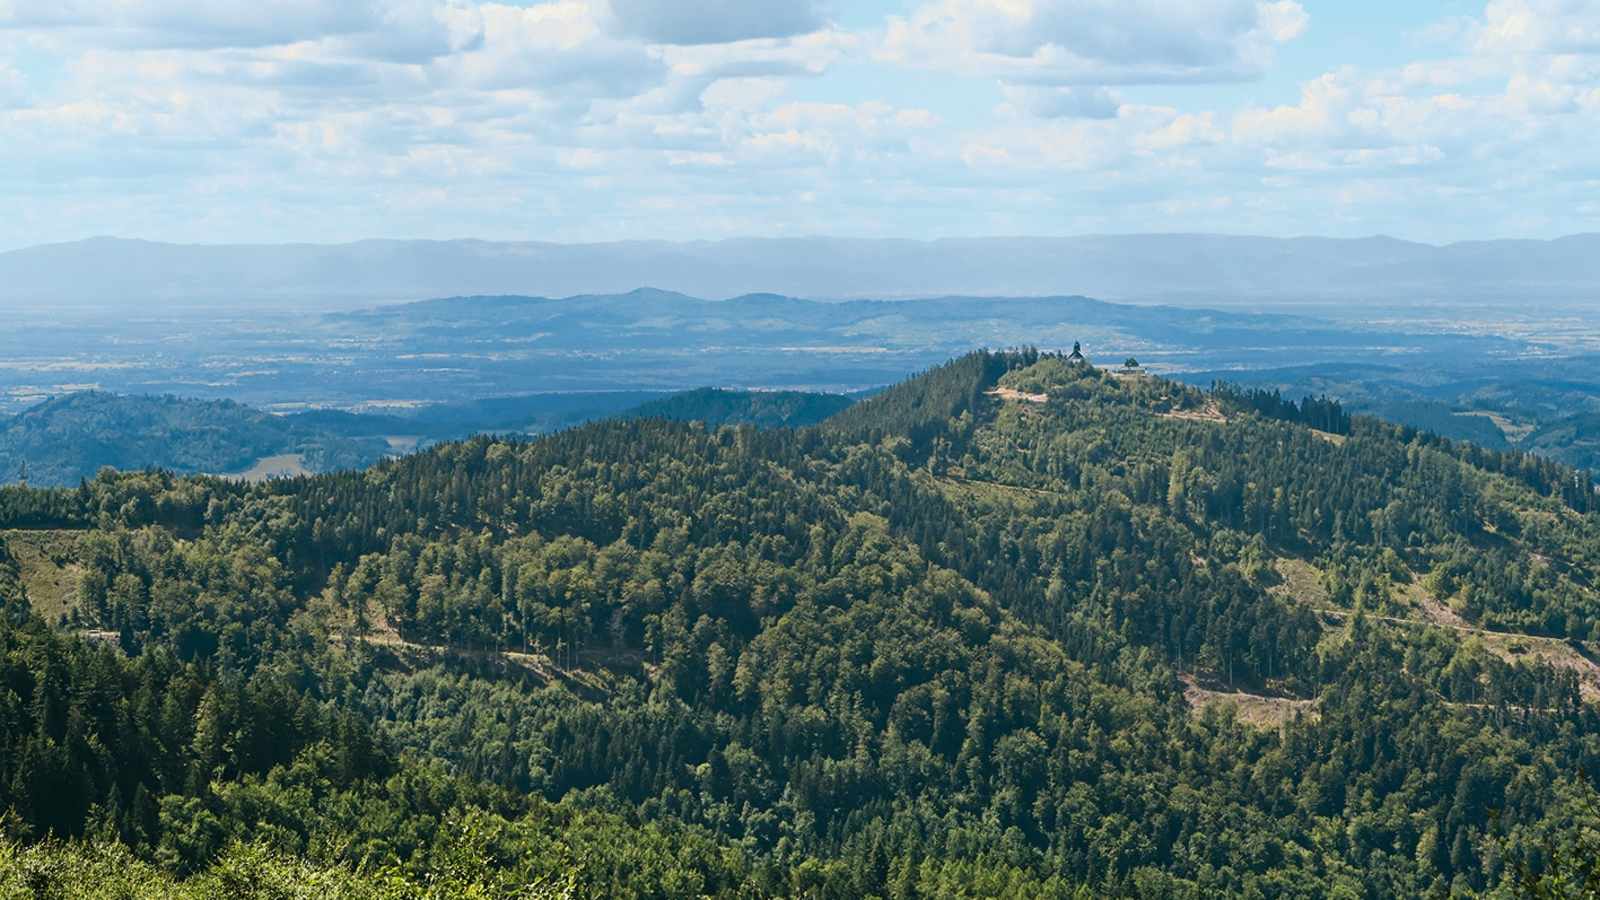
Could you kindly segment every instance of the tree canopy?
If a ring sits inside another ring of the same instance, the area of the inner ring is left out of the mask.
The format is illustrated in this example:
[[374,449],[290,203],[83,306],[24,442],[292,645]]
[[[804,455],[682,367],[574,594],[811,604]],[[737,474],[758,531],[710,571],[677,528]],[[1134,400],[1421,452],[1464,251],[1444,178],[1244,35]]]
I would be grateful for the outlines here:
[[1121,377],[1027,349],[965,356],[798,431],[627,418],[529,441],[477,438],[352,472],[250,485],[157,473],[105,473],[74,490],[0,489],[0,528],[74,534],[75,603],[51,622],[30,608],[30,564],[0,541],[0,823],[0,885],[134,884],[151,895],[200,896],[243,877],[371,896],[547,891],[585,896],[1369,896],[1557,890],[1578,883],[1600,822],[1585,771],[1599,771],[1600,511],[1586,475],[1524,454],[1485,451],[1343,412],[1335,404]]

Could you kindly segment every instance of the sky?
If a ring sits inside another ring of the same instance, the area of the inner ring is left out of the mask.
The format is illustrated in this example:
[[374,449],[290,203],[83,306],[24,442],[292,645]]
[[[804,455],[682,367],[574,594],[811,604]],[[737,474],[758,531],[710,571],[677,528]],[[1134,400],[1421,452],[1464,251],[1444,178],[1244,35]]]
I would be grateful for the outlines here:
[[1430,242],[1600,232],[1600,0],[557,0],[519,3],[425,0],[0,0],[0,249],[104,235],[187,242],[346,241],[378,236],[574,242],[807,235],[935,237],[1194,231],[1273,235],[1394,236]]

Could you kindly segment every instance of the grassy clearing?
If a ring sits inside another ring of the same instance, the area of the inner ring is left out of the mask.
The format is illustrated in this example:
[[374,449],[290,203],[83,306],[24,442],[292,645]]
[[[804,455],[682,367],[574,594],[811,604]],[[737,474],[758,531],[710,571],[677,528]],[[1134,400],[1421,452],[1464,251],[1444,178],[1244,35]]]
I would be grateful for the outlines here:
[[8,530],[1,533],[19,567],[24,588],[34,611],[47,621],[57,622],[77,606],[81,568],[77,561],[77,550],[81,532],[54,530]]
[[249,469],[243,472],[224,476],[228,478],[253,483],[258,483],[277,478],[305,476],[313,473],[305,466],[303,454],[292,453],[265,457],[259,460]]
[[1273,561],[1272,566],[1280,581],[1268,591],[1282,598],[1315,608],[1320,608],[1329,604],[1328,592],[1324,584],[1322,571],[1304,560],[1292,558],[1280,558]]
[[1530,435],[1537,427],[1532,423],[1516,423],[1501,413],[1488,411],[1462,411],[1453,414],[1460,417],[1479,417],[1488,419],[1503,435],[1511,443],[1519,443]]

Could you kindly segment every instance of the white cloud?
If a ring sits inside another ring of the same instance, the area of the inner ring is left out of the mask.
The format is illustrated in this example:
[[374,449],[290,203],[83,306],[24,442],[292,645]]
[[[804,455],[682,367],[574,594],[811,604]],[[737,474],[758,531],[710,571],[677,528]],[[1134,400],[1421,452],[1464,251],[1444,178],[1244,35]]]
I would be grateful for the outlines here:
[[854,52],[860,43],[855,35],[831,29],[794,38],[749,40],[731,44],[649,47],[649,57],[665,64],[666,72],[656,85],[633,96],[596,104],[597,118],[621,118],[641,116],[694,115],[704,111],[712,94],[723,95],[725,91],[749,90],[759,83],[762,91],[781,94],[791,79],[820,76],[845,56]]
[[1441,161],[1445,156],[1439,148],[1429,145],[1417,145],[1380,148],[1337,149],[1320,152],[1296,151],[1290,152],[1268,151],[1264,162],[1269,169],[1305,172],[1326,172],[1340,170],[1358,169],[1369,173],[1389,169],[1424,166]]
[[1600,6],[1590,0],[1490,0],[1476,29],[1475,40],[1477,49],[1498,52],[1524,52],[1589,54],[1600,53]]
[[741,77],[720,79],[705,88],[700,98],[706,107],[722,110],[755,111],[767,107],[785,93],[786,85],[782,79],[769,77]]
[[474,6],[461,0],[260,0],[237,2],[230,0],[66,0],[49,3],[12,0],[0,3],[0,28],[42,28],[90,32],[90,38],[102,46],[203,49],[271,47],[313,41],[339,45],[349,54],[399,61],[423,61],[470,46],[480,34]]
[[480,9],[460,2],[439,2],[435,0],[401,0],[385,3],[377,27],[349,36],[345,42],[354,55],[393,62],[423,62],[477,47],[484,37],[484,24]]
[[1257,104],[1255,95],[1281,96],[1280,83],[1188,92],[1164,85],[1268,78],[1309,22],[1302,6],[1286,0],[919,0],[877,28],[848,31],[809,2],[651,0],[261,0],[0,0],[0,197],[28,198],[26,218],[0,224],[0,244],[73,236],[85,229],[185,238],[301,236],[354,237],[375,232],[597,238],[814,230],[920,234],[1177,228],[1317,232],[1322,226],[1428,235],[1485,221],[1600,227],[1593,205],[1580,203],[1600,180],[1591,145],[1600,125],[1600,53],[1593,52],[1594,0],[1492,0],[1429,32],[1429,59],[1393,59],[1383,68],[1342,68],[1307,80],[1293,101]]
[[1480,18],[1454,20],[1430,33],[1455,43],[1456,55],[1424,62],[1403,63],[1382,72],[1345,68],[1306,82],[1298,103],[1238,110],[1232,118],[1231,140],[1243,164],[1256,163],[1295,179],[1320,179],[1344,185],[1335,201],[1350,211],[1383,207],[1374,190],[1398,179],[1411,179],[1405,189],[1419,206],[1477,202],[1481,208],[1462,217],[1479,216],[1491,196],[1505,199],[1501,221],[1534,222],[1547,214],[1533,210],[1541,189],[1548,204],[1568,211],[1570,203],[1560,199],[1585,177],[1571,162],[1591,155],[1592,135],[1600,132],[1600,59],[1592,52],[1600,10],[1591,2],[1552,0],[1490,0]]
[[525,7],[491,4],[480,9],[486,27],[481,45],[442,63],[440,67],[464,85],[479,89],[558,88],[580,98],[628,96],[637,94],[663,81],[667,68],[659,58],[640,45],[611,38],[603,32],[591,6],[580,0],[562,0]]
[[21,104],[25,96],[26,84],[21,72],[14,67],[0,61],[0,109]]
[[993,175],[1051,172],[1095,172],[1104,177],[1137,170],[1140,159],[1149,158],[1152,152],[1169,151],[1189,145],[1203,145],[1220,138],[1209,114],[1185,115],[1171,109],[1123,104],[1114,119],[1075,118],[1025,119],[968,136],[961,149],[961,157],[970,170]]
[[1303,85],[1300,103],[1270,108],[1247,108],[1236,115],[1233,128],[1236,136],[1245,142],[1274,143],[1327,135],[1343,127],[1353,90],[1349,82],[1354,75],[1348,71],[1340,73],[1328,73]]
[[659,54],[672,65],[675,74],[686,77],[745,77],[763,75],[813,75],[821,73],[857,49],[861,41],[856,35],[835,29],[827,29],[788,39],[756,39],[712,45],[662,47]]
[[1214,115],[1209,112],[1191,114],[1176,114],[1169,123],[1142,134],[1137,140],[1138,147],[1147,151],[1165,151],[1197,145],[1217,144],[1224,140],[1224,132],[1216,125]]
[[826,22],[819,5],[812,0],[646,0],[609,0],[608,26],[620,35],[662,44],[695,45],[729,43],[754,39],[793,37],[821,30]]
[[1233,81],[1258,77],[1271,59],[1275,45],[1291,40],[1305,29],[1307,17],[1302,7],[1291,0],[1264,3],[1259,0],[931,0],[908,16],[891,18],[880,53],[887,60],[933,68],[954,67],[1016,83],[1106,85],[1117,84]]
[[1081,118],[1102,119],[1115,118],[1122,103],[1114,92],[1100,87],[1060,87],[1041,85],[1007,85],[1001,86],[1007,103],[1001,110],[1007,113],[1018,113],[1045,118]]
[[724,124],[730,133],[739,133],[734,142],[736,158],[759,165],[843,165],[873,167],[895,157],[909,163],[916,136],[936,127],[940,120],[927,109],[901,108],[874,101],[857,104],[846,104],[790,101]]

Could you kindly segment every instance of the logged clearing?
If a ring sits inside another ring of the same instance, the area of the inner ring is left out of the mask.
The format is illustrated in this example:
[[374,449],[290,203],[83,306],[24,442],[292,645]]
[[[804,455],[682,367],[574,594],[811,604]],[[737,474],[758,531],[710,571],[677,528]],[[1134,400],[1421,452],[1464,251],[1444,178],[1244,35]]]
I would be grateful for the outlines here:
[[1276,730],[1299,716],[1317,716],[1316,701],[1274,697],[1235,691],[1219,691],[1200,687],[1190,675],[1179,677],[1185,686],[1185,696],[1193,715],[1200,716],[1209,708],[1232,708],[1238,721],[1250,727]]
[[1269,593],[1296,602],[1314,607],[1322,607],[1328,605],[1328,593],[1323,581],[1323,572],[1304,560],[1293,558],[1278,558],[1273,561],[1272,566],[1280,581],[1269,589]]
[[1418,586],[1411,592],[1418,608],[1429,622],[1441,626],[1461,630],[1473,630],[1471,623],[1445,604],[1423,590]]
[[387,650],[403,663],[422,667],[442,659],[466,660],[514,667],[533,675],[544,683],[561,683],[590,700],[600,700],[612,694],[626,673],[640,671],[651,677],[656,676],[658,667],[650,664],[637,652],[603,647],[582,649],[559,662],[552,654],[561,652],[552,648],[528,647],[521,651],[508,647],[468,647],[417,642],[405,639],[387,618],[378,603],[368,603],[371,630],[355,639],[369,646]]
[[1201,410],[1176,410],[1158,414],[1163,418],[1223,424],[1229,421],[1215,402],[1207,402]]
[[994,396],[1004,400],[1009,400],[1039,404],[1048,403],[1048,395],[1044,393],[1030,393],[1004,387],[998,387],[986,392],[988,396]]
[[[1365,612],[1368,621],[1403,627],[1448,629],[1476,639],[1487,649],[1506,662],[1544,663],[1578,673],[1581,696],[1588,702],[1600,703],[1600,647],[1574,643],[1561,638],[1490,630],[1479,627],[1460,615],[1448,605],[1427,592],[1419,578],[1413,578],[1410,582],[1396,585],[1398,597],[1415,611],[1401,617]],[[1319,569],[1304,560],[1279,557],[1271,563],[1279,581],[1267,590],[1279,598],[1308,606],[1329,623],[1345,623],[1355,614],[1354,610],[1333,608]],[[1330,631],[1328,640],[1336,640],[1337,631]]]
[[1423,615],[1434,625],[1472,634],[1488,649],[1506,662],[1540,663],[1572,671],[1578,675],[1581,696],[1588,702],[1600,703],[1600,667],[1590,646],[1558,638],[1487,630],[1476,627],[1445,604],[1416,585],[1411,593]]
[[1,532],[11,555],[19,567],[24,589],[34,611],[47,621],[55,622],[76,607],[81,569],[77,561],[77,549],[82,532],[59,530],[8,530]]
[[[1426,618],[1406,618],[1368,613],[1364,614],[1369,621],[1423,628],[1443,628],[1472,636],[1488,650],[1507,662],[1541,663],[1570,670],[1578,674],[1580,695],[1588,702],[1600,703],[1600,663],[1593,645],[1555,637],[1496,631],[1475,627],[1436,600],[1429,598],[1419,607]],[[1350,610],[1323,608],[1317,610],[1326,620],[1343,623],[1356,614]]]
[[1540,663],[1574,672],[1578,676],[1580,696],[1588,703],[1600,703],[1600,665],[1591,654],[1587,654],[1568,642],[1511,635],[1497,635],[1485,639],[1485,645],[1508,662]]
[[421,441],[421,436],[413,435],[385,435],[384,439],[391,453],[408,454],[416,451]]
[[937,484],[949,494],[963,494],[1010,501],[1027,500],[1048,497],[1071,497],[1068,493],[1040,488],[1009,484],[1001,482],[979,479],[968,478],[958,472],[952,472],[942,476],[933,476],[932,481]]
[[242,472],[223,476],[230,479],[254,483],[262,482],[277,478],[305,476],[313,474],[304,464],[304,454],[292,453],[265,457],[259,460],[249,469]]

